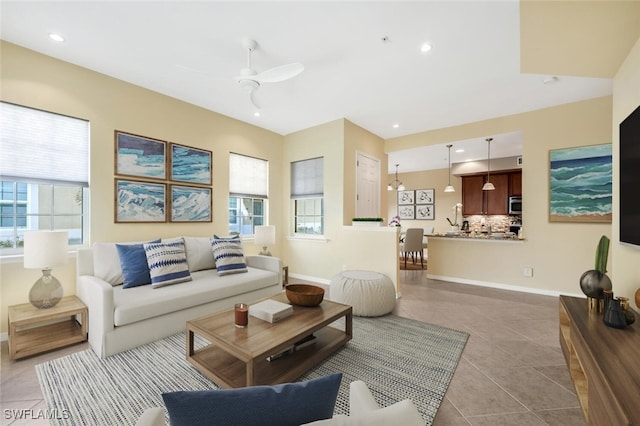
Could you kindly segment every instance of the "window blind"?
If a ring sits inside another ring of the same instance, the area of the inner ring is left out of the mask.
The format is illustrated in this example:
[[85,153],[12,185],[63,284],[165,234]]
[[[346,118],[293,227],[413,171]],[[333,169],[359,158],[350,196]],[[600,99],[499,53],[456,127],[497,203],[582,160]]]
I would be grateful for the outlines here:
[[70,183],[88,186],[88,175],[89,125],[88,121],[8,103],[0,102],[0,176],[2,180],[15,181],[61,183]]
[[323,196],[323,157],[299,161],[291,163],[291,198],[315,198]]
[[231,153],[229,164],[229,191],[232,196],[267,198],[268,194],[268,161],[239,154]]

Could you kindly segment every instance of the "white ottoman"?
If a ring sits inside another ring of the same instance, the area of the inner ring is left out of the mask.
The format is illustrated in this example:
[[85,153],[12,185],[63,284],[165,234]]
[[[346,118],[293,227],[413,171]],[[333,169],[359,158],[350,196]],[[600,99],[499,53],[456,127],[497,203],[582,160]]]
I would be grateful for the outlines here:
[[352,306],[354,315],[368,317],[385,315],[393,310],[395,306],[396,296],[395,287],[391,279],[384,275],[373,271],[355,270],[343,271],[333,277],[330,284],[330,300]]

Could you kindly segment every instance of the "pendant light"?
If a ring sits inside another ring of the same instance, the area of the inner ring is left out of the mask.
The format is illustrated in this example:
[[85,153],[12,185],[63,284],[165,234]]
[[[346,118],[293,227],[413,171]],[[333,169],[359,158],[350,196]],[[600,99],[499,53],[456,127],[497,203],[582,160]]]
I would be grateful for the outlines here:
[[482,190],[486,191],[491,190],[495,190],[495,186],[490,182],[490,163],[491,159],[490,150],[490,144],[493,139],[494,138],[487,138],[486,140],[488,144],[488,163],[487,180],[485,184],[483,185]]
[[455,188],[451,185],[451,162],[450,153],[452,145],[453,144],[448,144],[447,146],[449,154],[448,157],[448,175],[449,173],[448,181],[448,185],[445,187],[444,192],[446,193],[455,192]]
[[399,191],[404,191],[405,187],[402,183],[398,178],[398,168],[399,164],[395,164],[396,169],[395,173],[395,177],[394,181],[388,184],[387,189],[389,191],[391,191],[395,189]]

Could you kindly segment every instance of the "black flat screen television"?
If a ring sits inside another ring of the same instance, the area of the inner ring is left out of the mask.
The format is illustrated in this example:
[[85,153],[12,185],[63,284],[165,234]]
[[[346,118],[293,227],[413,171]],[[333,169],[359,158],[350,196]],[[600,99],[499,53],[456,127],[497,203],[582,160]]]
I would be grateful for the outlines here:
[[640,105],[620,124],[620,167],[619,171],[620,193],[620,242],[627,243],[640,246]]

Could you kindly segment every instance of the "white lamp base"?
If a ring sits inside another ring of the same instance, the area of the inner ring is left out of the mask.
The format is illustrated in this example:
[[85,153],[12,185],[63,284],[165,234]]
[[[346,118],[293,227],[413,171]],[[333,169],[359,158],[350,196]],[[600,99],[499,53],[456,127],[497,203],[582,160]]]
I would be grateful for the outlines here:
[[60,282],[55,277],[51,275],[51,269],[42,269],[43,276],[36,281],[29,292],[29,300],[32,305],[40,309],[53,307],[63,298],[63,289]]

